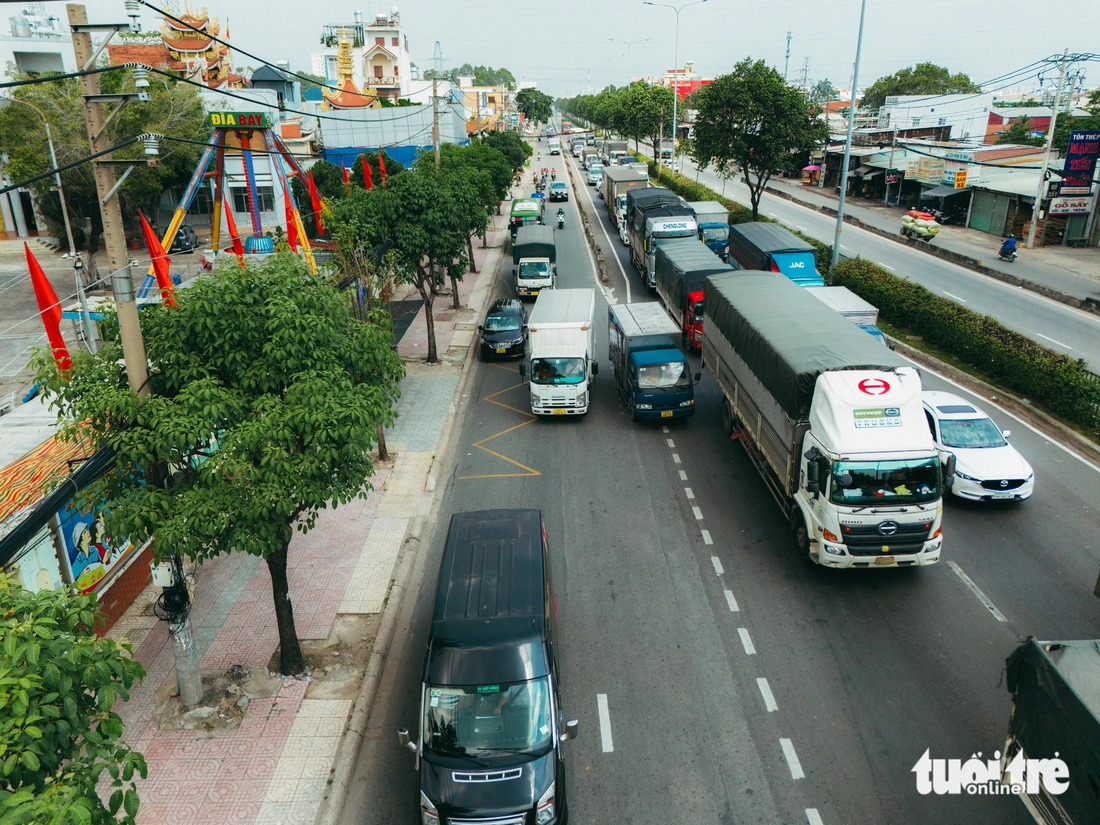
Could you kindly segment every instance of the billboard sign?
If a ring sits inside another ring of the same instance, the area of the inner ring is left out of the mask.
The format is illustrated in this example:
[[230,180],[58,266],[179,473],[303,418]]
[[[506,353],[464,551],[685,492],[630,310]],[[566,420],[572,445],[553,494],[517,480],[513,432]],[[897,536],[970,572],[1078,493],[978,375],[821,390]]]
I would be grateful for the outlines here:
[[1071,133],[1065,157],[1064,175],[1058,190],[1058,196],[1072,196],[1089,195],[1100,149],[1100,131],[1075,131]]

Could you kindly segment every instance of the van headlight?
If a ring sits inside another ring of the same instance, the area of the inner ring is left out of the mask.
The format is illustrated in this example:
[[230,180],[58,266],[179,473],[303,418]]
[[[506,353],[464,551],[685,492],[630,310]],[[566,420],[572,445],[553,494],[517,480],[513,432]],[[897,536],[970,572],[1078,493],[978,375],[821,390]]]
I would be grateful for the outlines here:
[[536,812],[536,822],[540,825],[553,821],[555,813],[554,809],[555,783],[553,781],[538,801]]
[[[421,820],[421,825],[439,825],[439,819],[437,809],[422,790],[420,794]],[[552,784],[551,790],[554,788]]]
[[688,399],[688,400],[680,402],[679,407],[689,407],[694,406],[694,399]]

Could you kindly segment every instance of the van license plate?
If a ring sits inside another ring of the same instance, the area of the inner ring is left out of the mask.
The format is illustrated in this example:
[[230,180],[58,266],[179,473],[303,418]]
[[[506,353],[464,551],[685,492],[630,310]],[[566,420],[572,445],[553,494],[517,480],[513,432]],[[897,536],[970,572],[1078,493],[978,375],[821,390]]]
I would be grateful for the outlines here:
[[664,410],[666,411],[661,411],[660,416],[660,417],[664,418],[673,416],[673,411],[671,410]]
[[557,415],[563,415],[567,412],[563,409],[554,409],[552,413],[552,414]]
[[896,560],[893,556],[885,556],[881,557],[876,557],[874,561],[875,565],[891,565],[895,564]]
[[498,354],[502,354],[506,353],[506,347],[497,347],[496,349],[496,353]]

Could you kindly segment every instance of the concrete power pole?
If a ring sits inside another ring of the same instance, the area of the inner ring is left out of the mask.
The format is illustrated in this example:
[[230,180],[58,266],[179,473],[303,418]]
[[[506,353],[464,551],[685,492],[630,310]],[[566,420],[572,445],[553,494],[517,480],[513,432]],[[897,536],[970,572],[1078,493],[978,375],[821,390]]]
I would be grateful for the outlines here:
[[[93,165],[111,277],[128,380],[131,389],[140,395],[147,392],[147,359],[140,329],[120,207],[114,195],[115,177],[112,165],[96,161]],[[106,134],[102,103],[97,100],[100,90],[98,74],[80,77],[81,90],[85,100],[85,117],[92,153],[103,152],[111,146]],[[83,5],[70,4],[66,6],[77,67],[81,69],[89,68],[94,58],[91,38],[86,9]]]
[[439,120],[438,81],[436,74],[433,74],[432,90],[433,123],[432,132],[432,136],[434,155],[434,163],[436,172],[439,171],[441,162],[440,153]]
[[786,48],[784,70],[783,76],[785,81],[787,80],[790,54],[790,47],[792,36],[792,34],[789,30],[786,35]]
[[1040,177],[1025,247],[1029,249],[1034,248],[1035,236],[1047,184],[1047,178],[1052,149],[1053,137],[1057,118],[1061,103],[1061,99],[1067,70],[1068,58],[1068,49],[1065,49],[1059,63],[1059,78],[1051,111],[1050,123],[1048,127]]

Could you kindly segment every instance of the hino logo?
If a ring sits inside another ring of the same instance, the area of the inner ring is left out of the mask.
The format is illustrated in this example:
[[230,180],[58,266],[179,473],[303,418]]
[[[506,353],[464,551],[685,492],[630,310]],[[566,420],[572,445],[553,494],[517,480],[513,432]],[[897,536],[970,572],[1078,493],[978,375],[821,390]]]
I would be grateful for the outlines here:
[[878,532],[884,536],[892,536],[897,532],[898,526],[895,522],[889,521],[878,524]]

